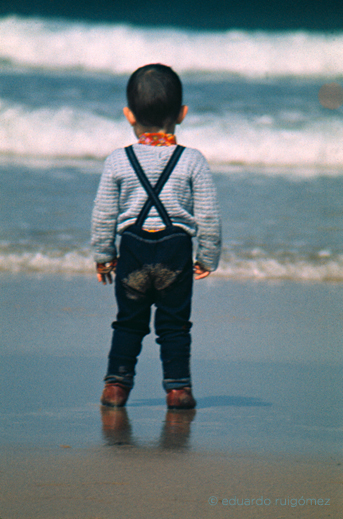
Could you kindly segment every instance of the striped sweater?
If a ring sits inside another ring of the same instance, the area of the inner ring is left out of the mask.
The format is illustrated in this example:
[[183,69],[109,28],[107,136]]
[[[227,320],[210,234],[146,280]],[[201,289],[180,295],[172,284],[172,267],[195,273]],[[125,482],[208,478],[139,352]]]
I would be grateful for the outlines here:
[[[221,227],[216,194],[208,164],[205,158],[198,150],[186,148],[159,196],[167,211],[174,225],[180,226],[192,236],[197,238],[196,260],[208,270],[215,270],[218,266],[221,244]],[[129,226],[133,224],[146,200],[147,196],[128,160],[124,149],[120,148],[114,151],[106,160],[94,205],[92,216],[92,237],[91,241],[95,262],[104,263],[116,258],[117,253],[115,243],[116,235],[121,234]],[[134,144],[133,149],[152,186],[154,186],[172,154],[176,146],[151,146],[140,144]],[[164,224],[156,210],[152,207],[144,224],[144,229],[155,230],[163,228]]]

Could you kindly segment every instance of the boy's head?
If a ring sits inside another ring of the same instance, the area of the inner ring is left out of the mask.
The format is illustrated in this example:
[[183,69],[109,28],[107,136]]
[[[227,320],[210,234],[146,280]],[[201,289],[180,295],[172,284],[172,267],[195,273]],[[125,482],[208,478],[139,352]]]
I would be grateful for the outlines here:
[[137,69],[131,76],[127,85],[127,94],[128,108],[132,113],[136,123],[145,128],[156,128],[163,129],[174,126],[179,120],[182,109],[182,85],[178,76],[170,67],[160,64],[150,64]]

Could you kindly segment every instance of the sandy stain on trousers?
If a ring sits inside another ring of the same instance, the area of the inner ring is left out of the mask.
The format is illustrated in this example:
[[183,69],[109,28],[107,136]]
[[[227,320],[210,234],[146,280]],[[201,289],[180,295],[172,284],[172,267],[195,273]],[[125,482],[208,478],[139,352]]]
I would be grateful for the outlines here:
[[153,288],[159,291],[162,291],[170,286],[181,272],[181,270],[174,271],[161,264],[156,264],[152,265],[146,265],[141,269],[132,272],[125,278],[122,281],[127,293],[127,296],[132,299],[138,299],[146,294],[147,291]]

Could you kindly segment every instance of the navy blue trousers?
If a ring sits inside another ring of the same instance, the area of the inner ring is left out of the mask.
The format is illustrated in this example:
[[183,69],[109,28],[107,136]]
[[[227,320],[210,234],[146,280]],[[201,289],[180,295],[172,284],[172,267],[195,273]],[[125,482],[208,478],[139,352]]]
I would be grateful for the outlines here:
[[173,226],[157,232],[147,232],[134,225],[125,230],[121,238],[119,258],[116,271],[115,292],[118,307],[117,320],[112,324],[113,330],[112,345],[110,351],[106,381],[118,382],[133,388],[136,362],[142,348],[142,340],[150,331],[151,306],[155,304],[155,330],[160,348],[160,356],[163,368],[163,386],[166,390],[191,386],[190,367],[191,324],[190,319],[193,278],[192,239],[181,227]]

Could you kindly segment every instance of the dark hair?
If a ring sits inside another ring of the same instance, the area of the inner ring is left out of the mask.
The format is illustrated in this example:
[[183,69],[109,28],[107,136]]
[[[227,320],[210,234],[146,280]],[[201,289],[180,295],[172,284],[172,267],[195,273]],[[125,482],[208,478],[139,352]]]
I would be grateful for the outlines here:
[[182,85],[178,76],[170,67],[160,64],[150,64],[137,69],[131,76],[127,85],[127,96],[128,106],[135,116],[139,124],[148,127],[157,127],[162,128],[166,124],[175,122],[180,112],[182,104]]

